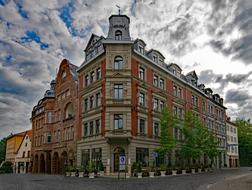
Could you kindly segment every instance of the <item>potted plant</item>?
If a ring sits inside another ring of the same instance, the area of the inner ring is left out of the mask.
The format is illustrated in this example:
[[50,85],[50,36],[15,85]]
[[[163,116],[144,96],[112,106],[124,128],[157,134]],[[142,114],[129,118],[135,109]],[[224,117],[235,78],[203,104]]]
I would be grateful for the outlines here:
[[73,177],[75,177],[76,168],[73,166],[68,166],[68,171],[70,172],[70,176]]
[[101,160],[98,164],[98,167],[99,175],[102,176],[104,175],[104,168],[103,163]]
[[153,178],[155,174],[155,166],[154,162],[150,165],[149,170],[149,177]]
[[161,172],[160,170],[161,174],[161,176],[165,176],[166,174],[166,168],[167,168],[165,164],[161,164],[160,167]]
[[181,170],[182,174],[186,174],[186,168],[184,162],[182,162],[181,166]]
[[201,173],[202,172],[201,167],[201,165],[199,164],[197,165],[198,173]]
[[94,178],[95,174],[94,171],[95,173],[95,167],[92,161],[89,161],[88,167],[89,177],[90,178]]
[[84,177],[84,167],[82,166],[80,166],[76,169],[80,172],[77,173],[79,173],[79,177]]
[[173,165],[172,166],[172,175],[177,175],[177,169],[175,164]]
[[138,162],[137,165],[137,176],[138,178],[142,178],[142,166],[141,162]]
[[130,175],[128,171],[128,166],[126,164],[125,168],[125,172],[126,178],[130,178]]

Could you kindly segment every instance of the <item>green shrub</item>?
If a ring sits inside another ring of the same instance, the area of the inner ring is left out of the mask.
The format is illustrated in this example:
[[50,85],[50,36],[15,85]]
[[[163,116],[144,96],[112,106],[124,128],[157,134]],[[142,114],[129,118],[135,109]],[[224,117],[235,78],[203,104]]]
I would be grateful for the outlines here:
[[5,161],[0,169],[0,173],[13,173],[13,166],[12,162],[8,161],[6,161],[6,163]]

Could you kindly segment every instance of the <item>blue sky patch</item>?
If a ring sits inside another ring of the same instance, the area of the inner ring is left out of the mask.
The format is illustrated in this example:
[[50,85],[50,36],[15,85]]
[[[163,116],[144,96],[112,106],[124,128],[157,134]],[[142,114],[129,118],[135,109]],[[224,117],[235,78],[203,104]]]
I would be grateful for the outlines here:
[[16,2],[17,9],[20,15],[25,19],[29,19],[27,11],[24,10],[21,4]]
[[0,4],[1,6],[5,6],[9,1],[10,0],[0,0]]
[[40,45],[40,49],[43,50],[48,48],[49,46],[49,44],[42,42],[39,35],[36,32],[32,31],[27,31],[26,34],[26,36],[19,38],[21,39],[17,42],[22,43],[28,43],[34,41]]

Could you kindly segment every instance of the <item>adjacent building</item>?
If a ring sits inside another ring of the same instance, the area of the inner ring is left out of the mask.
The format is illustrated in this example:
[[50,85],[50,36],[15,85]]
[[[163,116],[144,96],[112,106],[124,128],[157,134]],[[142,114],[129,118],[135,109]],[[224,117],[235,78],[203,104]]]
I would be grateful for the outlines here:
[[[204,84],[198,84],[198,77],[194,70],[185,75],[182,73],[182,69],[175,63],[166,64],[164,55],[157,50],[153,49],[147,50],[145,42],[140,39],[132,40],[129,29],[130,23],[130,19],[125,15],[113,15],[109,17],[109,31],[107,37],[99,36],[92,34],[90,39],[85,49],[85,60],[78,70],[79,82],[79,92],[81,135],[81,139],[77,143],[77,165],[85,165],[90,160],[97,162],[102,161],[106,167],[106,173],[117,172],[119,168],[119,155],[125,155],[129,166],[134,162],[141,162],[146,165],[155,159],[155,149],[159,147],[161,109],[166,106],[171,110],[176,117],[183,119],[185,112],[191,111],[202,120],[209,129],[214,132],[219,143],[220,154],[215,160],[216,167],[223,167],[225,163],[226,137],[225,121],[226,109],[223,104],[223,100],[218,94],[214,94],[210,88],[205,88]],[[177,140],[181,140],[183,134],[178,129],[174,129],[173,134]],[[176,152],[170,156],[169,162],[176,162]]]
[[78,107],[79,109],[78,98],[77,66],[71,64],[68,60],[64,59],[60,64],[56,79],[51,81],[50,89],[45,92],[44,96],[33,109],[31,118],[33,138],[32,141],[32,155],[33,173],[37,173],[60,174],[64,172],[64,167],[67,165],[74,165],[76,162],[76,141],[78,133],[79,120]]
[[239,167],[239,157],[238,140],[238,129],[236,125],[231,120],[230,122],[230,118],[227,118],[226,126],[227,138],[227,157],[226,155],[227,162],[226,160],[227,167],[233,168],[234,167]]
[[32,130],[28,130],[30,131],[26,131],[24,136],[23,137],[22,141],[17,151],[15,158],[15,163],[14,167],[15,169],[15,173],[27,173],[31,172],[31,166],[30,162],[31,154],[31,144],[32,134]]

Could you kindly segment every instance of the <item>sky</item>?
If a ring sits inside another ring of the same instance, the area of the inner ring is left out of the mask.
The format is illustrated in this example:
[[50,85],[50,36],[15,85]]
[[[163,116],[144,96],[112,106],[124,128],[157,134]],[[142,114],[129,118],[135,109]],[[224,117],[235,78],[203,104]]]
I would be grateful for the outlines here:
[[84,61],[84,49],[92,33],[106,37],[108,30],[108,17],[112,14],[118,14],[117,4],[121,7],[121,13],[129,16],[131,20],[130,27],[130,34],[133,39],[140,38],[147,44],[147,49],[153,48],[158,50],[166,57],[165,63],[175,62],[182,68],[184,74],[195,69],[200,82],[213,89],[214,93],[219,93],[224,99],[224,104],[227,108],[227,113],[232,119],[241,118],[251,119],[252,101],[252,0],[98,0],[94,1],[88,0],[0,0],[0,139],[4,136],[31,128],[30,118],[32,109],[43,96],[51,81],[55,76],[60,63],[63,58],[67,58],[72,63],[78,66]]

